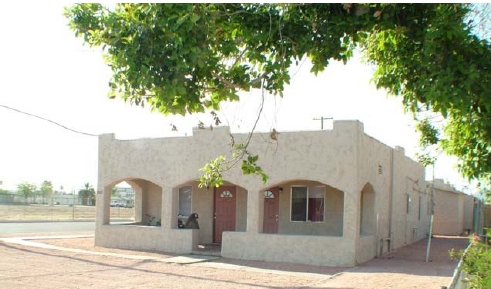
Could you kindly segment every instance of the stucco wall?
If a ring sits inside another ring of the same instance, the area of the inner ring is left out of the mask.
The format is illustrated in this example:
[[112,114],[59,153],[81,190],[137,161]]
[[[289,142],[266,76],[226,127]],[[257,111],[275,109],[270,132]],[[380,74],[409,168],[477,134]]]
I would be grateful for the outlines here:
[[[273,234],[249,234],[242,232],[224,232],[223,236],[222,253],[223,257],[251,260],[259,260],[279,262],[301,263],[305,264],[329,266],[354,266],[354,251],[350,242],[343,242],[343,237],[317,236],[287,235]],[[255,244],[252,248],[250,244]]]
[[188,253],[197,248],[198,230],[190,229],[165,229],[161,227],[153,226],[127,225],[101,225],[96,228],[96,232],[95,245],[105,247],[138,250],[152,250],[165,252],[182,253]]
[[338,236],[343,236],[344,208],[344,192],[331,187],[327,187],[326,190],[325,221],[330,225],[329,230],[329,235]]
[[374,234],[369,236],[362,236],[360,237],[357,249],[356,256],[356,263],[358,264],[363,263],[372,259],[376,254],[377,247],[375,243],[375,238]]
[[[393,200],[392,219],[391,223],[392,231],[392,249],[396,249],[402,246],[408,245],[425,237],[429,229],[429,224],[430,216],[423,208],[420,215],[419,204],[419,198],[422,199],[421,205],[424,209],[425,200],[429,197],[425,192],[425,185],[424,168],[418,163],[405,156],[403,149],[394,150],[394,167]],[[411,203],[409,211],[408,210],[408,195]]]
[[[423,166],[405,155],[404,149],[400,147],[394,149],[367,135],[361,131],[358,146],[359,155],[358,160],[358,183],[360,198],[362,189],[372,188],[374,193],[374,216],[359,216],[359,227],[363,240],[359,241],[358,251],[363,249],[364,253],[357,253],[357,259],[367,260],[367,254],[374,254],[372,257],[414,242],[425,237],[428,230],[430,217],[426,210],[426,204],[429,197],[425,190],[425,176]],[[407,211],[407,195],[411,195],[412,209],[408,215]],[[372,241],[368,241],[367,235],[375,236]],[[361,230],[362,225],[368,226],[369,230]],[[421,215],[419,211],[419,198],[421,198]],[[383,244],[381,253],[380,244]],[[365,204],[370,208],[370,204]],[[363,223],[364,218],[367,223]],[[364,212],[361,209],[360,214]]]
[[462,233],[464,220],[463,221],[464,198],[463,194],[453,191],[443,190],[439,188],[435,188],[435,212],[433,228],[433,234],[450,235],[458,235]]
[[[356,150],[354,145],[355,135],[361,124],[357,122],[336,122],[334,131],[294,132],[282,132],[278,135],[279,139],[278,144],[263,141],[269,134],[256,134],[251,141],[249,150],[262,156],[259,163],[270,177],[268,184],[262,185],[259,178],[254,176],[244,176],[238,167],[225,173],[224,178],[231,183],[246,188],[259,186],[264,188],[290,180],[302,179],[319,181],[336,188],[346,188],[350,191],[356,189],[352,179],[356,174]],[[205,163],[221,154],[228,156],[230,151],[229,145],[230,135],[227,127],[217,127],[213,131],[205,130],[193,130],[194,136],[156,139],[118,140],[111,134],[101,135],[99,145],[99,172],[98,189],[102,190],[105,185],[127,178],[148,180],[160,186],[173,188],[182,184],[187,180],[197,180],[201,174],[199,170]],[[248,136],[244,134],[234,134],[237,143]],[[213,144],[213,149],[203,149],[208,148]]]
[[247,192],[248,191],[243,188],[237,187],[236,209],[236,231],[240,231],[244,232],[246,231],[247,221]]
[[198,242],[201,244],[208,244],[212,243],[213,223],[213,189],[199,188],[197,182],[190,182],[179,186],[175,189],[178,193],[178,189],[183,186],[192,186],[192,196],[191,213],[198,213],[199,216],[198,221],[200,227],[199,234]]
[[[361,198],[361,193],[363,189],[369,189],[373,190],[375,203],[374,204],[372,222],[374,217],[375,223],[371,234],[376,239],[389,238],[389,216],[391,184],[392,158],[391,156],[393,149],[387,146],[362,132],[360,132],[358,147],[359,154],[357,188],[358,199]],[[358,235],[365,234],[357,237],[363,239],[357,242],[357,260],[362,261],[366,259],[362,254],[376,254],[374,252],[377,248],[373,242],[367,242],[367,235],[370,232],[362,232],[362,216],[360,211],[358,215]],[[388,241],[384,242],[385,247],[384,252],[388,251]],[[360,210],[362,204],[360,202]]]
[[146,222],[147,218],[146,213],[154,217],[153,224],[157,221],[161,219],[162,201],[162,189],[158,186],[152,183],[148,182],[147,183],[143,191],[143,197],[145,204],[143,212],[144,222]]

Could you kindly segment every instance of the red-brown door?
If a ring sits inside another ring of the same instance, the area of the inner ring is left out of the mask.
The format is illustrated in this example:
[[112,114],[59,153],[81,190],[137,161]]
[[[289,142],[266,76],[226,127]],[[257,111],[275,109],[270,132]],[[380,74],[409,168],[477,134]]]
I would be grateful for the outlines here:
[[235,231],[236,219],[236,186],[224,186],[215,189],[215,194],[214,201],[215,199],[214,210],[214,243],[222,243],[222,233],[225,231]]
[[263,233],[278,233],[278,228],[279,206],[279,189],[280,188],[276,187],[269,190],[265,191],[264,196],[265,197],[264,204]]

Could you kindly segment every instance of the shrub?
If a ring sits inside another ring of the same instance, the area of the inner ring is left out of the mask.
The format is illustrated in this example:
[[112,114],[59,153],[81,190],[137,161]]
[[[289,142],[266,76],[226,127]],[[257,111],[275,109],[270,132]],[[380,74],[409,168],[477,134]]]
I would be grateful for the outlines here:
[[[469,276],[466,281],[469,282],[470,289],[487,289],[491,288],[491,246],[487,242],[482,244],[483,238],[476,235],[473,237],[472,242],[466,253],[463,257],[462,270],[468,274]],[[463,255],[462,251],[456,252],[452,250],[450,253],[453,258],[459,258]]]

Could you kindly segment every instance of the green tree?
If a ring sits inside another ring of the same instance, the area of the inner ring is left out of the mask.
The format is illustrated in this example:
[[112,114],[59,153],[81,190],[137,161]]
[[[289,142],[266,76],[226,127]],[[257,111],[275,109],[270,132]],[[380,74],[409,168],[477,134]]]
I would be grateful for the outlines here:
[[[181,114],[202,112],[208,109],[217,109],[222,101],[239,99],[238,92],[258,88],[272,94],[281,96],[285,85],[290,81],[289,68],[308,56],[312,63],[311,72],[315,74],[324,70],[331,60],[348,61],[356,49],[360,49],[367,61],[376,65],[374,84],[401,98],[406,108],[418,118],[423,110],[432,111],[444,117],[446,122],[437,141],[444,151],[459,158],[459,168],[466,177],[491,180],[491,102],[487,100],[491,90],[491,48],[488,40],[483,40],[473,33],[472,6],[467,4],[402,4],[117,4],[112,10],[100,4],[78,4],[66,9],[65,15],[70,19],[71,28],[91,46],[102,46],[105,60],[114,73],[110,83],[110,97],[117,97],[138,105],[146,104],[165,114]],[[242,160],[243,173],[257,174],[267,178],[256,163],[257,157],[247,151],[247,144],[233,144],[234,160]],[[220,157],[205,166],[203,180],[208,184],[220,184],[222,171],[229,168],[227,161]]]
[[88,183],[84,183],[84,188],[78,191],[78,195],[79,197],[82,201],[82,205],[94,205],[95,203],[95,191],[93,187]]
[[24,197],[25,201],[26,204],[27,202],[29,197],[31,197],[34,195],[37,188],[35,184],[26,182],[24,182],[17,185],[17,193],[22,195]]
[[54,192],[52,182],[46,180],[41,184],[40,191],[43,198],[43,204],[47,198],[49,201],[52,197]]
[[118,191],[117,187],[112,187],[111,192],[111,197],[119,197],[118,192]]
[[0,194],[10,194],[10,192],[9,191],[4,189],[0,189]]

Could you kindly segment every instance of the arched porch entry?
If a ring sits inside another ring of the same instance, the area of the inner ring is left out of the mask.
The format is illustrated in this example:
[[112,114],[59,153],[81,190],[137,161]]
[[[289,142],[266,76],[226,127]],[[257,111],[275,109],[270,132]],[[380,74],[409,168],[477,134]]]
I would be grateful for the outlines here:
[[[126,178],[112,183],[104,187],[104,192],[106,201],[104,205],[105,217],[105,224],[110,224],[112,219],[116,218],[120,219],[118,215],[113,213],[114,209],[124,207],[133,211],[134,221],[132,224],[146,226],[159,226],[162,218],[162,188],[153,182],[148,180],[137,178]],[[128,192],[126,199],[119,196],[115,193],[119,190],[116,185],[122,184],[120,183],[124,182],[132,188]]]
[[[129,220],[135,221],[135,196],[136,194],[135,189],[136,185],[132,186],[128,183],[123,181],[116,184],[111,188],[110,205],[110,222],[116,221]],[[140,216],[137,218],[140,219]]]
[[344,210],[344,192],[326,184],[312,180],[292,180],[275,185],[264,190],[263,233],[272,234],[308,235],[327,236],[343,236]]
[[377,255],[377,250],[380,255],[383,251],[383,240],[378,240],[377,231],[378,222],[375,211],[375,192],[371,184],[367,182],[362,189],[360,193],[359,218],[359,237],[357,246],[356,257],[357,263],[362,263],[371,259]]
[[375,206],[375,193],[373,188],[370,183],[366,183],[361,191],[360,198],[360,236],[374,235],[376,229]]
[[175,207],[177,208],[175,226],[177,229],[179,223],[184,224],[192,212],[198,214],[199,232],[198,244],[206,246],[212,244],[221,244],[223,231],[246,231],[247,221],[247,189],[230,182],[225,182],[222,186],[215,188],[200,188],[197,181],[192,180],[181,184],[173,188],[174,193],[178,195]]

